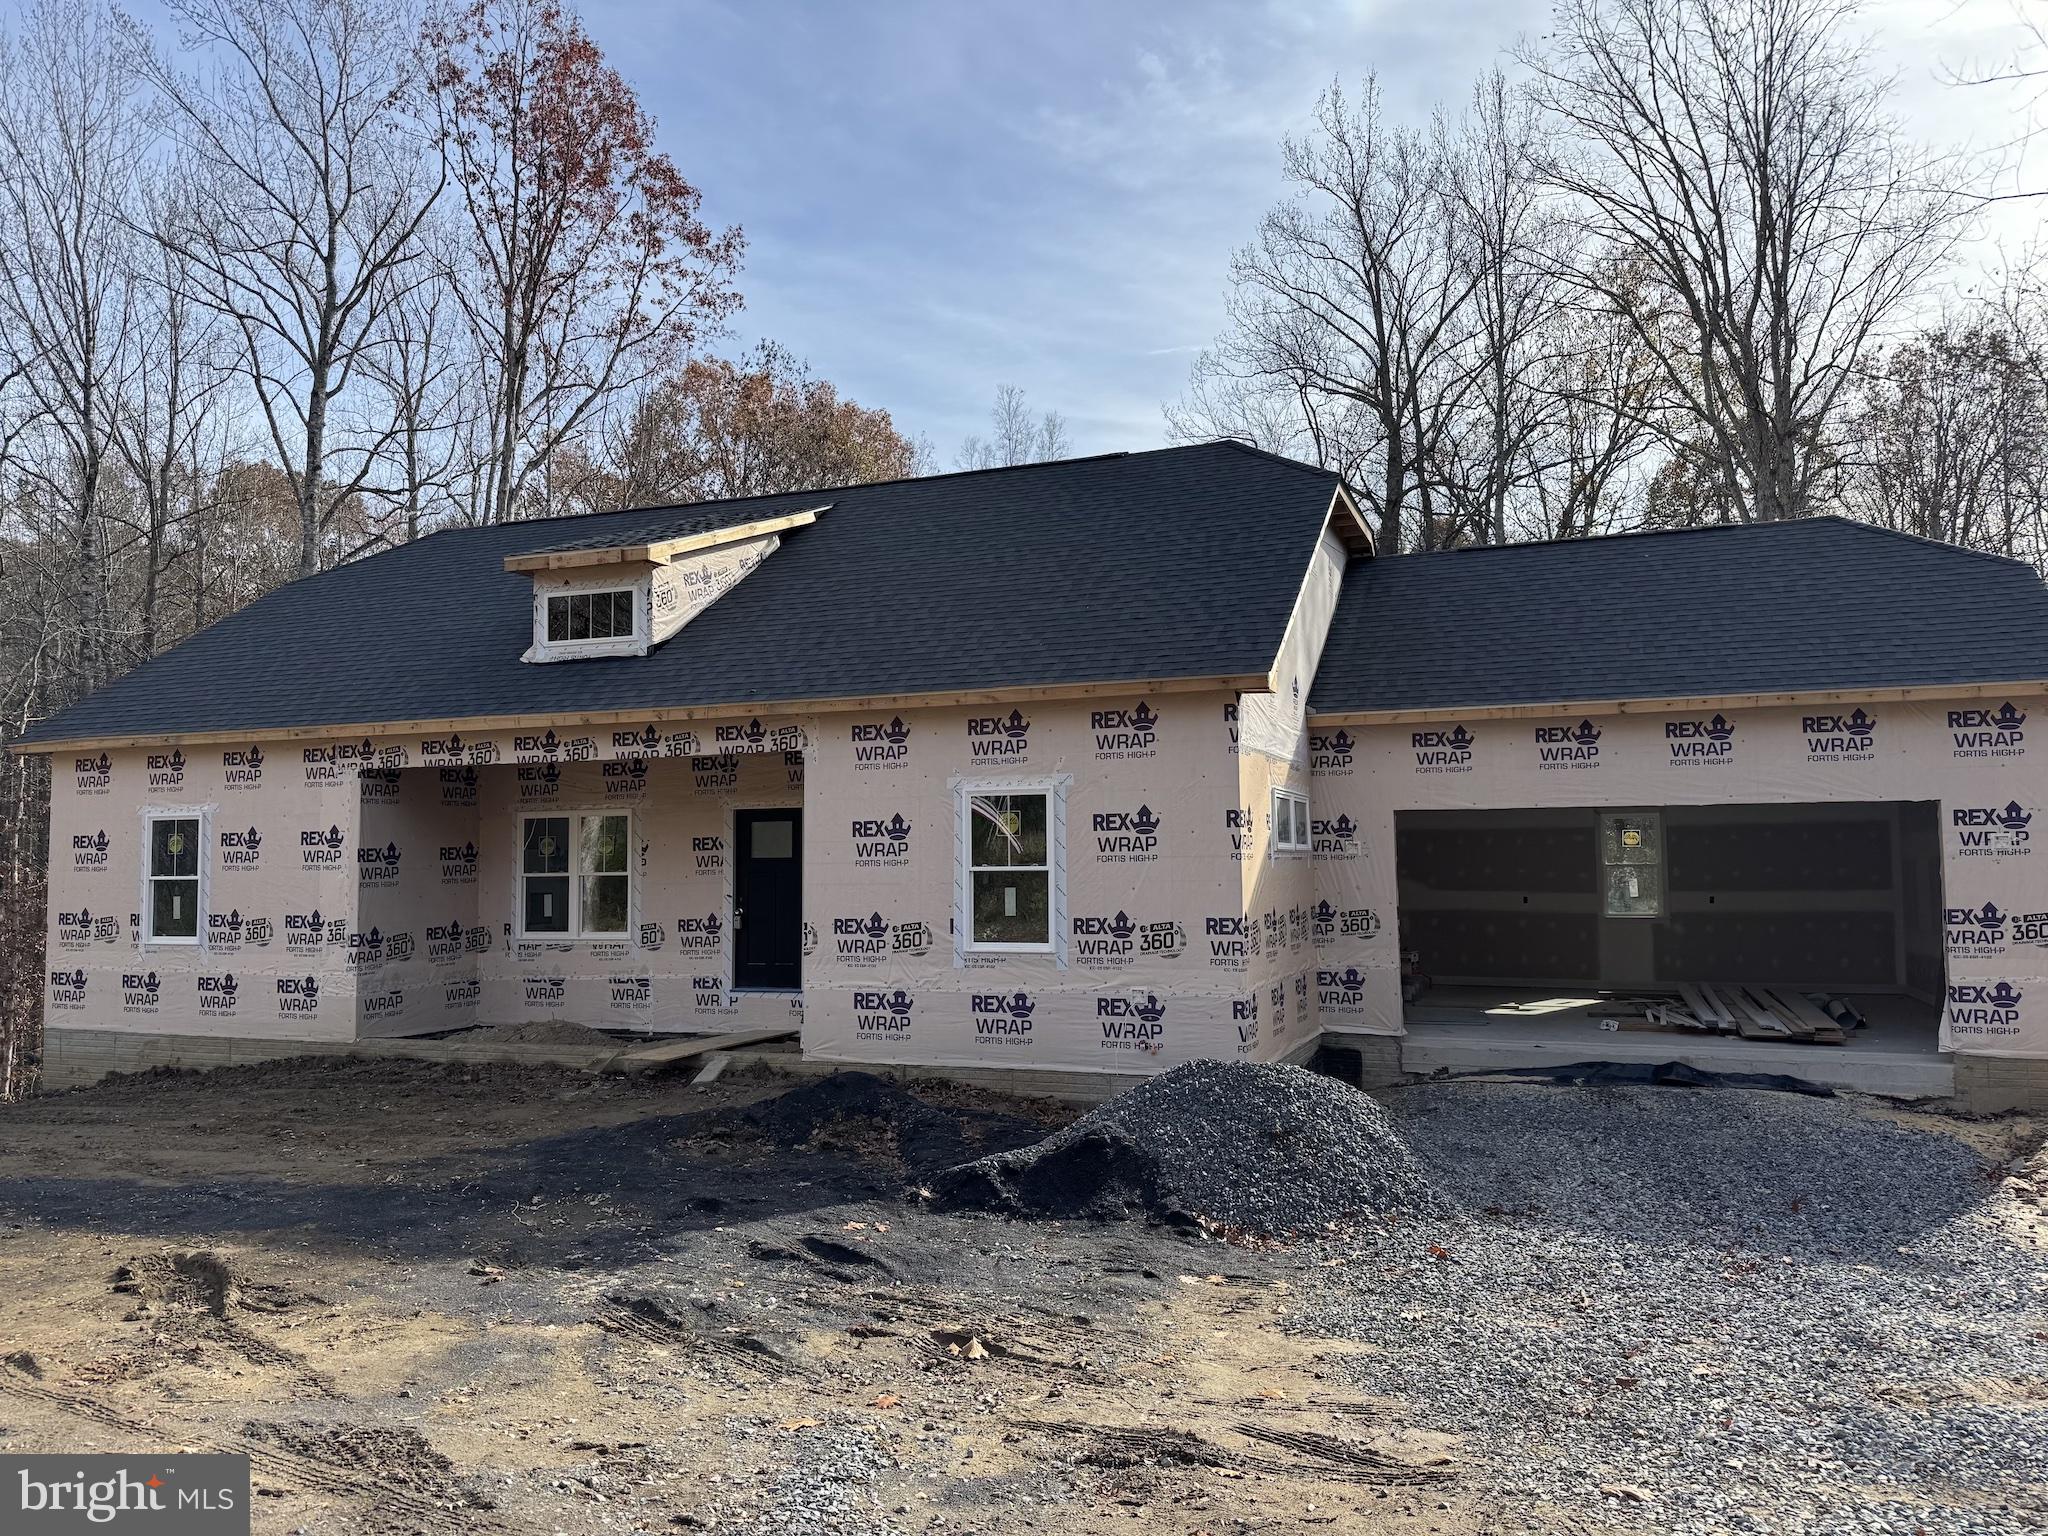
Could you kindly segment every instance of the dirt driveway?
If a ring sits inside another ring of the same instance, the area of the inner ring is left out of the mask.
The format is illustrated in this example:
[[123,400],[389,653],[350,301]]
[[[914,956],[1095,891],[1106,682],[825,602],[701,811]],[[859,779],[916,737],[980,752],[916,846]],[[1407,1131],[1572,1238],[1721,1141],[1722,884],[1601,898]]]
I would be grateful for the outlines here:
[[128,1079],[6,1110],[0,1130],[0,1442],[12,1451],[181,1447],[244,1450],[253,1457],[259,1532],[986,1531],[1329,1531],[1369,1511],[1378,1530],[1455,1533],[1483,1528],[1488,1507],[1448,1438],[1412,1427],[1398,1402],[1348,1390],[1335,1366],[1360,1346],[1289,1333],[1282,1324],[1313,1260],[1132,1227],[1036,1225],[928,1213],[911,1192],[930,1166],[1038,1137],[1061,1111],[956,1092],[937,1096],[946,1119],[906,1138],[900,1118],[763,1128],[731,1123],[734,1107],[789,1088],[787,1080],[721,1081],[708,1090],[529,1069],[336,1060]]

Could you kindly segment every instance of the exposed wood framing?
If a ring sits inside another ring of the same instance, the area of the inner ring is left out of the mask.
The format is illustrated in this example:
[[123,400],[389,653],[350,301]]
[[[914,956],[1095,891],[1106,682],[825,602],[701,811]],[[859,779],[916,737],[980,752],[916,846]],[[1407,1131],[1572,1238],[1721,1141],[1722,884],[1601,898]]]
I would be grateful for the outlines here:
[[529,573],[572,569],[609,564],[668,563],[677,557],[810,524],[831,507],[829,503],[790,514],[674,538],[635,544],[510,555],[503,561],[506,571]]
[[1376,553],[1376,546],[1372,533],[1354,499],[1340,482],[1333,498],[1328,524],[1354,557],[1373,557]]
[[1598,716],[1780,707],[1829,703],[1901,702],[1925,699],[2023,696],[2048,692],[2048,678],[1985,683],[1632,699],[1587,699],[1505,705],[1350,711],[1311,711],[1310,723],[1328,726],[1392,725],[1451,720],[1548,718],[1564,715]]
[[9,744],[12,754],[53,754],[94,749],[163,747],[201,743],[283,742],[446,734],[573,727],[602,727],[758,717],[990,705],[1008,705],[1150,693],[1222,692],[1261,693],[1273,691],[1268,674],[1253,674],[1121,680],[1061,685],[808,699],[736,701],[702,706],[485,716],[355,721],[260,728],[78,737],[46,742]]

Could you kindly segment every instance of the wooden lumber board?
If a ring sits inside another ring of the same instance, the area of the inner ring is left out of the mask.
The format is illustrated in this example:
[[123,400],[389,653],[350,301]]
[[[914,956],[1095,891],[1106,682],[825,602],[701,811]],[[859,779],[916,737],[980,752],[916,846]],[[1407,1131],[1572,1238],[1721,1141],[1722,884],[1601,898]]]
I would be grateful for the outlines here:
[[1846,1036],[1837,1023],[1808,999],[1790,990],[1773,988],[1765,991],[1764,996],[1780,1013],[1795,1021],[1802,1031],[1816,1043],[1833,1044],[1846,1044]]
[[1756,1038],[1759,1034],[1770,1037],[1785,1038],[1793,1032],[1788,1024],[1739,985],[1727,983],[1713,984],[1713,990],[1726,1001],[1742,1035],[1746,1038]]
[[718,1051],[728,1051],[779,1040],[796,1035],[799,1031],[793,1025],[689,1038],[621,1052],[606,1064],[606,1070],[630,1073],[645,1072]]
[[1697,1007],[1703,1018],[1710,1018],[1720,1030],[1730,1033],[1737,1032],[1740,1021],[1731,1005],[1710,984],[1702,983],[1688,988],[1683,988],[1681,992],[1690,992],[1697,1001]]

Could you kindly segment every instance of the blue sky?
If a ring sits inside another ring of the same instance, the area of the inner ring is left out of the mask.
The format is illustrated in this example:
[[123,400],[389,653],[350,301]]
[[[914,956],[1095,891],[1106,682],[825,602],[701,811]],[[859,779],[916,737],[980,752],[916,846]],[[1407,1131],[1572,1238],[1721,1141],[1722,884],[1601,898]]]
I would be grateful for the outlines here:
[[[904,429],[929,436],[948,465],[962,436],[982,429],[995,388],[1011,382],[1065,416],[1077,452],[1149,446],[1164,440],[1161,403],[1179,394],[1193,355],[1219,328],[1228,257],[1280,193],[1278,140],[1301,127],[1324,84],[1378,70],[1390,109],[1421,118],[1438,99],[1455,104],[1518,34],[1543,26],[1541,0],[1312,4],[889,0],[864,3],[585,0],[586,23],[659,119],[662,143],[702,189],[712,219],[743,224],[749,240],[739,338],[775,337],[864,404],[887,406]],[[1911,123],[1925,135],[1988,144],[2007,136],[2016,108],[2011,96],[1955,90],[1937,68],[2011,47],[2009,0],[1892,0],[1869,11]],[[2005,213],[1998,228],[2011,237],[2020,215]]]

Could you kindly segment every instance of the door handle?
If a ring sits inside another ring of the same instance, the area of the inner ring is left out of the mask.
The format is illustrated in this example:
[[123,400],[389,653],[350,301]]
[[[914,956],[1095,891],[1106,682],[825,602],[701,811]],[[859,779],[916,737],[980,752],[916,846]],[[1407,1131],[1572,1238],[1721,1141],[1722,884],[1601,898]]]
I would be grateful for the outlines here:
[[743,927],[744,908],[736,902],[733,911],[732,929],[736,933]]

